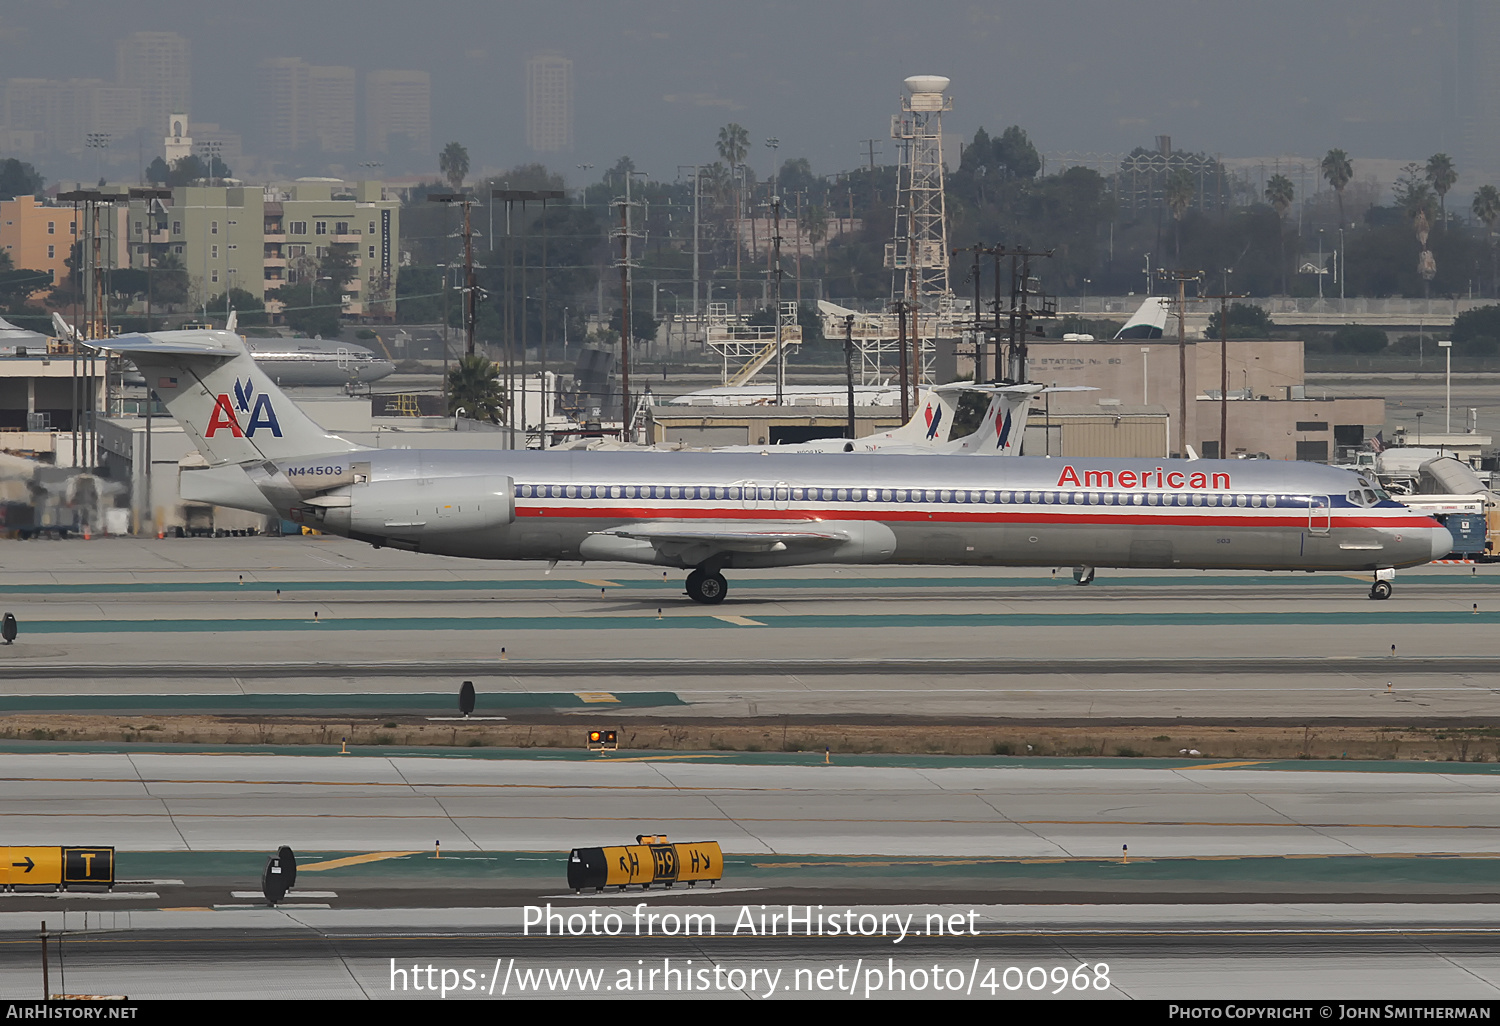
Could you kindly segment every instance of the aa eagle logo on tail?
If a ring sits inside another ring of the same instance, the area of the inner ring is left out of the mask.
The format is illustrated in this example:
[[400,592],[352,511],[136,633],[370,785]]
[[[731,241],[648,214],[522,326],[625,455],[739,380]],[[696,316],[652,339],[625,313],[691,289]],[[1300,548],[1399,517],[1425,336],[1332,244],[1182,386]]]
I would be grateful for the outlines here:
[[[213,439],[220,430],[229,430],[234,438],[248,437],[253,438],[257,430],[268,429],[274,437],[282,438],[282,431],[269,395],[264,393],[256,394],[252,379],[235,380],[233,391],[235,400],[231,403],[228,393],[221,393],[216,397],[215,406],[205,431],[205,438]],[[248,414],[248,421],[242,426],[239,414]]]

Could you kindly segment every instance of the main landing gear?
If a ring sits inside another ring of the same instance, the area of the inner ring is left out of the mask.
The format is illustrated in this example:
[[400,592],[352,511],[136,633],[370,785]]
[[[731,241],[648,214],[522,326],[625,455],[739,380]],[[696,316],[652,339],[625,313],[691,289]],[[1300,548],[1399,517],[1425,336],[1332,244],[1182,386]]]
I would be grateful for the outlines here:
[[1076,566],[1073,571],[1073,576],[1076,584],[1080,586],[1085,586],[1091,583],[1095,577],[1095,568],[1091,566]]
[[689,596],[695,602],[712,605],[722,602],[727,593],[728,587],[726,578],[717,570],[705,570],[700,568],[692,571],[688,576],[686,582],[686,589]]
[[1393,590],[1394,569],[1376,570],[1376,579],[1370,589],[1369,597],[1373,600],[1386,600],[1391,597]]

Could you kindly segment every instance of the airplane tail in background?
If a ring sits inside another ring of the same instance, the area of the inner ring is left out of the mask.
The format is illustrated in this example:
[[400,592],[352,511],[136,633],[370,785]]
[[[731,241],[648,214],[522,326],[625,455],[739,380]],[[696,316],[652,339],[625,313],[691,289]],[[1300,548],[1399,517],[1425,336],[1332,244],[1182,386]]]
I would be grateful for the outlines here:
[[1114,338],[1118,340],[1149,339],[1158,339],[1163,337],[1168,314],[1167,300],[1162,297],[1148,297]]
[[88,346],[124,356],[136,364],[151,391],[155,392],[210,465],[236,464],[360,450],[366,448],[326,432],[281,392],[255,363],[240,338],[229,330],[187,330],[125,335],[113,338],[83,341]]
[[1020,455],[1032,397],[1048,392],[1095,390],[1089,386],[1044,386],[1038,383],[989,385],[957,382],[930,387],[923,392],[917,413],[904,426],[861,440],[867,447],[913,449],[941,455]]

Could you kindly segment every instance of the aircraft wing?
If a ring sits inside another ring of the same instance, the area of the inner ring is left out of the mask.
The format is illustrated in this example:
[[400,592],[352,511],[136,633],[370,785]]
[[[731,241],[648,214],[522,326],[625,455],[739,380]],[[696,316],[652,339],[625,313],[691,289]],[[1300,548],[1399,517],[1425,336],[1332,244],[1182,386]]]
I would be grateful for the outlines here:
[[595,533],[599,535],[619,537],[648,542],[654,546],[706,545],[718,550],[750,552],[780,551],[797,546],[824,546],[849,540],[848,533],[835,529],[824,529],[787,524],[769,524],[761,528],[746,528],[742,522],[711,522],[649,521],[615,528]]

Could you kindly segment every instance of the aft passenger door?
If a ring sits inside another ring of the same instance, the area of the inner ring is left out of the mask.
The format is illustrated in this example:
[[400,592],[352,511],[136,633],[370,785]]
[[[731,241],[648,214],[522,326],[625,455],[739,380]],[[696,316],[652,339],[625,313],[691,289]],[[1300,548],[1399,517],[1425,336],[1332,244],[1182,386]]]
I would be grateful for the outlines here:
[[1309,533],[1313,535],[1324,536],[1329,533],[1331,526],[1331,502],[1329,496],[1323,495],[1309,496]]

